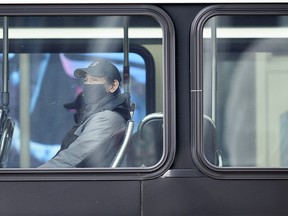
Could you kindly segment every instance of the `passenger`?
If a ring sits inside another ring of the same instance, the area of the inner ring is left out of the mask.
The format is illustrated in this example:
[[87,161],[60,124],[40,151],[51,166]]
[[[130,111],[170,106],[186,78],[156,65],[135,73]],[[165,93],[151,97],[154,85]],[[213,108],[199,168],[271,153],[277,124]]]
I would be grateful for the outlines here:
[[85,167],[109,167],[111,164],[120,146],[126,127],[126,123],[130,118],[128,99],[126,94],[121,93],[120,88],[121,76],[118,70],[113,64],[106,60],[100,60],[94,62],[86,68],[79,68],[74,71],[75,77],[84,79],[83,92],[83,97],[85,106],[83,114],[80,115],[80,120],[71,130],[64,139],[61,148],[53,158],[39,168],[62,168]]

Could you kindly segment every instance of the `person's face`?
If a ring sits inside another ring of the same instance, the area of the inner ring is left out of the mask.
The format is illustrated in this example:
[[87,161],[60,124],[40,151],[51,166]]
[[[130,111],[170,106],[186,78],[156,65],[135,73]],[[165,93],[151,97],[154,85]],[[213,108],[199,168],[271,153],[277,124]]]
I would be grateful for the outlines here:
[[105,84],[105,86],[106,92],[110,92],[111,93],[115,92],[118,88],[119,86],[119,82],[118,80],[114,80],[113,83],[108,83],[106,79],[104,78],[106,77],[100,77],[92,76],[88,74],[87,73],[84,79],[84,84]]
[[107,84],[107,82],[105,78],[103,77],[98,77],[92,76],[88,74],[87,74],[84,79],[84,84]]

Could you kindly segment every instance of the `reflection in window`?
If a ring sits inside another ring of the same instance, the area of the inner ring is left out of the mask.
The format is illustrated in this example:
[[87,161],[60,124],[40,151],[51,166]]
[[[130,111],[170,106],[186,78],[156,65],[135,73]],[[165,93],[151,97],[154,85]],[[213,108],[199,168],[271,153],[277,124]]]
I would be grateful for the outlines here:
[[[75,110],[64,108],[65,104],[73,102],[79,93],[83,91],[83,80],[75,78],[73,73],[76,68],[85,68],[94,61],[98,59],[107,59],[117,67],[123,79],[124,56],[123,49],[123,17],[111,16],[77,17],[70,16],[64,17],[9,17],[9,33],[11,54],[9,52],[10,92],[10,114],[16,122],[7,167],[38,167],[53,157],[59,150],[63,138],[75,123],[74,118]],[[162,96],[162,88],[156,85],[162,82],[162,59],[162,53],[154,50],[161,50],[162,42],[162,30],[159,23],[149,16],[130,16],[129,21],[129,43],[130,51],[128,56],[130,76],[129,80],[130,102],[136,104],[133,117],[134,127],[131,140],[135,142],[127,148],[119,166],[124,167],[150,167],[155,165],[160,161],[163,151],[162,135],[154,139],[144,141],[139,135],[139,127],[145,117],[152,113],[162,112],[162,100],[155,101],[156,93]],[[22,107],[28,104],[29,108],[28,113],[23,113]],[[24,81],[28,84],[28,89],[24,90],[20,88]],[[28,141],[22,140],[21,131],[29,137]],[[124,82],[120,87],[122,93],[126,91]],[[162,131],[163,116],[159,127]],[[117,151],[121,145],[122,140],[118,143]],[[142,33],[151,31],[148,36]],[[30,77],[26,82],[23,76]],[[113,159],[117,152],[113,150]],[[150,131],[150,137],[155,136]],[[26,98],[24,101],[19,98]]]
[[288,37],[285,33],[288,28],[288,19],[284,16],[248,16],[220,16],[210,19],[205,25],[203,31],[203,43],[204,103],[204,116],[203,120],[204,134],[204,154],[209,162],[214,165],[228,167],[287,167],[287,131],[288,123],[287,119],[288,103],[287,93],[288,73],[287,69],[288,51],[286,44]]

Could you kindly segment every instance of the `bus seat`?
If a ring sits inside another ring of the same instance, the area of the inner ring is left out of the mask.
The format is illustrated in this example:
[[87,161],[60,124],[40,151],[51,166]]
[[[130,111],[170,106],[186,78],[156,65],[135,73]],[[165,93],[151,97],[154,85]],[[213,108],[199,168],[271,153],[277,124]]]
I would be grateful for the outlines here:
[[143,119],[139,125],[136,133],[132,136],[131,140],[131,144],[128,152],[127,153],[127,167],[149,167],[154,165],[158,163],[162,157],[163,151],[163,113],[153,113],[148,115]]
[[8,157],[10,150],[11,144],[14,128],[14,124],[15,124],[12,118],[8,117],[4,123],[2,132],[0,140],[0,168],[5,168],[7,165]]
[[132,135],[134,127],[134,121],[133,119],[135,107],[135,103],[132,103],[130,112],[131,118],[132,119],[128,120],[126,129],[122,144],[120,148],[112,162],[110,167],[113,168],[119,167],[121,164],[124,158],[126,151],[127,147],[128,148]]
[[206,159],[212,164],[221,167],[223,166],[222,158],[222,154],[220,150],[218,149],[216,135],[216,126],[214,122],[209,116],[205,115],[204,114],[203,129],[204,127],[203,137],[204,155],[205,153]]

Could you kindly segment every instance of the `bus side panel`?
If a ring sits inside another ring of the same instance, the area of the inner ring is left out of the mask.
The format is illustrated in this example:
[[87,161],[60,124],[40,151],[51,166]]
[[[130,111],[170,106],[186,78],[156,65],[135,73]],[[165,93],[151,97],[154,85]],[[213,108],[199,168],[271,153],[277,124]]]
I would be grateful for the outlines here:
[[37,216],[42,215],[53,215],[70,216],[75,215],[79,216],[92,215],[99,215],[103,216],[108,215],[112,215],[135,216],[140,215],[140,183],[136,181],[79,181],[59,182],[55,181],[56,182],[0,182],[0,211],[2,216],[21,215]]
[[143,187],[143,206],[144,216],[175,215],[187,216],[198,215],[273,215],[287,215],[288,210],[287,201],[288,188],[287,187],[287,181],[275,180],[218,180],[202,177],[194,178],[163,178],[155,180],[145,181]]

